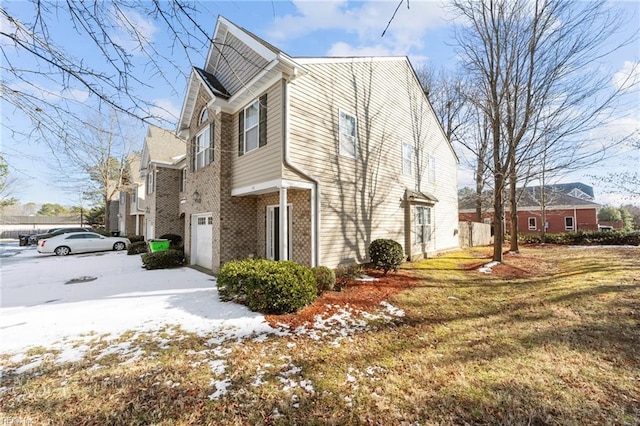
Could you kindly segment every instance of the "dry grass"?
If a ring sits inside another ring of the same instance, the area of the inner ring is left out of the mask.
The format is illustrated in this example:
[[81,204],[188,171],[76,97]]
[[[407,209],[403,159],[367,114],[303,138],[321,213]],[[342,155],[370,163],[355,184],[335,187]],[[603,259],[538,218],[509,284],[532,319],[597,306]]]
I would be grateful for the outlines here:
[[[474,268],[488,261],[489,249],[474,249],[406,265],[396,279],[408,285],[398,285],[392,304],[405,310],[406,315],[398,320],[374,323],[367,331],[315,339],[305,335],[271,337],[263,341],[228,342],[218,345],[176,329],[160,335],[123,335],[122,341],[145,352],[139,360],[121,352],[99,357],[107,345],[97,337],[92,350],[81,362],[60,364],[43,347],[30,352],[20,365],[41,359],[40,366],[18,375],[15,364],[5,357],[0,396],[0,418],[28,420],[33,424],[158,424],[162,425],[185,424],[422,424],[587,425],[591,424],[640,425],[640,249],[577,249],[549,246],[525,248],[520,255],[506,255],[505,264],[495,267],[492,274],[479,274]],[[226,386],[227,394],[214,395]]]

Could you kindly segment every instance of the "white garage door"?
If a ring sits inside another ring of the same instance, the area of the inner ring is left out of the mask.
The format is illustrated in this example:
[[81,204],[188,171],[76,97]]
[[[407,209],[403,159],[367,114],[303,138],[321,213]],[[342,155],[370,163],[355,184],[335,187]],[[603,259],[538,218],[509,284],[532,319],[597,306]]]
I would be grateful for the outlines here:
[[192,229],[191,233],[192,237],[192,250],[191,263],[210,269],[212,268],[212,252],[213,248],[212,243],[212,223],[213,225],[212,213],[207,213],[203,214],[196,214],[192,215]]

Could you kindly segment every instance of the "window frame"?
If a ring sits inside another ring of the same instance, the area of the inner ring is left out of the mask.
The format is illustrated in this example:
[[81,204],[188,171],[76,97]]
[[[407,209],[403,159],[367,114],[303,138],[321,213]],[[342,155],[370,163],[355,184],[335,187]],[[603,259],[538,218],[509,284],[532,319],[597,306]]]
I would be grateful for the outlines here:
[[[402,171],[403,175],[408,176],[413,176],[413,165],[414,147],[410,143],[404,142],[402,144]],[[408,158],[406,157],[408,152]]]
[[[210,126],[204,126],[202,130],[198,132],[195,138],[195,170],[199,170],[203,168],[207,165],[207,151],[211,146],[211,141]],[[204,138],[204,142],[201,146],[201,142]]]
[[[246,154],[258,149],[260,146],[260,99],[255,100],[243,109],[243,134],[242,132],[243,140],[243,153]],[[255,124],[247,127],[247,111],[255,106],[256,116]],[[247,150],[247,133],[253,130],[255,129],[255,147]]]
[[[433,221],[432,216],[432,208],[429,206],[414,206],[414,221],[415,219],[414,229],[416,237],[415,244],[427,244],[431,243],[432,239],[432,225]],[[428,211],[428,215],[424,214]]]
[[154,168],[148,166],[147,171],[147,178],[146,182],[147,186],[147,194],[151,195],[152,194],[154,193],[155,187],[155,183]]
[[186,191],[187,177],[187,168],[185,167],[184,166],[181,170],[180,190],[180,192],[184,192]]
[[[536,217],[528,217],[528,230],[537,230],[537,221]],[[533,224],[532,226],[532,222],[533,220]]]
[[[340,109],[339,112],[338,122],[339,140],[339,155],[345,157],[354,159],[358,159],[358,122],[356,116],[344,110]],[[349,117],[353,119],[353,133],[354,134],[350,135],[343,131],[342,116]],[[348,143],[353,146],[353,154],[352,154],[343,148],[344,144],[344,138],[350,138],[354,139]]]
[[[573,216],[565,216],[564,219],[564,226],[566,231],[571,231],[575,230],[575,221]],[[570,219],[571,223],[570,227],[567,223],[567,220]]]

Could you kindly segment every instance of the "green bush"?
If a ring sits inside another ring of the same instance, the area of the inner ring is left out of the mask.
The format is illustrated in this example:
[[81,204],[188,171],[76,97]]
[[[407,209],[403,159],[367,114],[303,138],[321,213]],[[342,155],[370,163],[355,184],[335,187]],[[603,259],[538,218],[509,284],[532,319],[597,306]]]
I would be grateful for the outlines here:
[[241,260],[234,260],[224,263],[220,269],[217,279],[217,285],[220,298],[225,301],[234,300],[241,302],[246,301],[246,293],[245,286],[248,278],[257,273],[256,270],[262,267],[262,264],[267,260],[261,259],[256,259],[248,258]]
[[222,267],[218,276],[218,289],[221,298],[244,301],[251,310],[265,313],[278,314],[294,312],[313,302],[317,294],[316,282],[315,277],[311,269],[290,261],[273,261],[262,259],[246,259],[227,262]]
[[183,239],[181,235],[169,233],[168,234],[164,234],[159,237],[159,239],[166,239],[170,241],[170,248],[180,249]]
[[361,276],[363,272],[361,265],[355,264],[348,264],[337,267],[335,271],[336,283],[335,290],[341,291],[340,290],[345,287],[349,284],[355,279]]
[[131,242],[132,243],[140,242],[144,242],[144,236],[140,235],[127,235],[126,238],[128,238]]
[[383,270],[385,275],[386,275],[389,270],[397,271],[398,267],[404,262],[404,254],[402,246],[396,241],[388,239],[378,239],[371,242],[369,249],[369,255],[374,268]]
[[318,266],[311,269],[314,274],[316,279],[316,284],[318,291],[318,295],[326,291],[331,291],[334,289],[336,282],[336,276],[332,270],[325,266]]
[[[635,246],[640,245],[640,232],[626,232],[618,230],[604,230],[602,231],[582,231],[552,234],[545,234],[545,242],[550,244],[565,245],[631,245]],[[520,234],[519,238],[521,242],[529,244],[541,243],[541,238],[539,234]]]
[[185,264],[184,252],[177,250],[167,250],[167,251],[152,253],[147,253],[142,256],[143,267],[149,270],[154,269],[164,269],[182,266]]
[[131,243],[128,248],[127,253],[129,255],[139,254],[146,253],[148,252],[148,248],[146,242],[144,241],[137,241]]

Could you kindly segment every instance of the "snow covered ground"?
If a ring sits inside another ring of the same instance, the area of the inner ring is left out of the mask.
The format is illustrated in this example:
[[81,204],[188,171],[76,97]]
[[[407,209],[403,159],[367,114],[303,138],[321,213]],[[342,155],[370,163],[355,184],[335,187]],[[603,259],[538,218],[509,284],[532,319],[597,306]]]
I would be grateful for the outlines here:
[[219,301],[214,277],[189,268],[148,271],[142,268],[140,256],[117,252],[96,253],[61,257],[38,254],[33,247],[25,248],[15,245],[3,248],[7,255],[1,259],[0,326],[0,353],[17,354],[30,347],[41,346],[63,350],[77,345],[78,341],[89,340],[98,336],[116,337],[129,330],[136,332],[155,331],[167,326],[176,325],[187,331],[210,334],[224,340],[278,332],[269,326],[262,315],[249,311],[245,306]]

